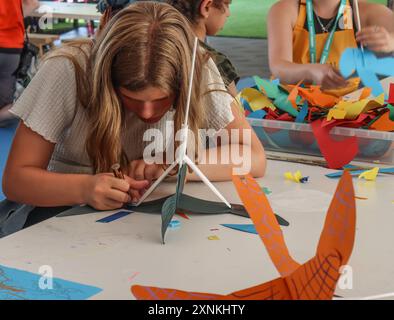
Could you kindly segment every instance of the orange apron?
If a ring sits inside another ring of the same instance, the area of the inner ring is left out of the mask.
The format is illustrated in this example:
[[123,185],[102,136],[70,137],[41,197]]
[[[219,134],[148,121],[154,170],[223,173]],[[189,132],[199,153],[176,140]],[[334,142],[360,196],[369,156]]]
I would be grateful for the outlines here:
[[[310,63],[309,31],[304,28],[306,17],[306,0],[301,0],[300,3],[299,13],[296,24],[293,31],[293,63],[306,64]],[[326,63],[331,64],[334,68],[339,69],[339,63],[342,52],[347,48],[357,48],[357,43],[356,41],[353,27],[343,30],[338,30],[335,32],[328,58]],[[349,80],[349,87],[332,90],[325,91],[338,96],[342,96],[350,92],[357,90],[361,79],[356,78]],[[329,34],[330,33],[322,33],[320,34],[316,34],[316,47],[317,61],[319,61]],[[344,14],[344,24],[353,25],[353,16],[349,0],[347,0],[347,8]]]

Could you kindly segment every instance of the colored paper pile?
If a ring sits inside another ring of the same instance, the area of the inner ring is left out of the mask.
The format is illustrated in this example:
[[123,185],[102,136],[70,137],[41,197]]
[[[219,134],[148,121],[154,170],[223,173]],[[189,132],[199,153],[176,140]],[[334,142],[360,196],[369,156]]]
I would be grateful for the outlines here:
[[[391,85],[390,95],[387,101],[383,93],[377,97],[371,97],[371,88],[365,88],[357,100],[345,100],[331,92],[323,92],[319,86],[304,87],[301,83],[294,85],[282,85],[277,81],[266,80],[256,76],[252,78],[255,86],[242,89],[237,99],[247,117],[254,119],[262,119],[311,124],[314,136],[322,154],[325,158],[329,168],[340,168],[352,161],[358,152],[358,142],[356,137],[351,137],[341,141],[333,140],[330,136],[330,131],[336,126],[383,131],[394,131],[394,105],[394,84]],[[352,83],[358,83],[359,79],[353,79]]]

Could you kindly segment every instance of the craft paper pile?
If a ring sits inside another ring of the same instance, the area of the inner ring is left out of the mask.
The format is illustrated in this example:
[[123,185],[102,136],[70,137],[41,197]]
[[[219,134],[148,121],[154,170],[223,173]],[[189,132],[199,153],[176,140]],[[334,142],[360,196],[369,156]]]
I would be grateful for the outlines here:
[[[379,82],[370,81],[376,74],[394,76],[394,58],[377,59],[372,53],[366,51],[366,62],[370,62],[367,75],[360,66],[360,53],[355,48],[350,51],[346,50],[341,60],[341,72],[347,76],[356,76],[360,78],[349,78],[349,88],[333,91],[324,91],[318,86],[305,86],[301,82],[295,85],[283,85],[276,81],[253,77],[253,86],[242,89],[237,99],[247,118],[302,123],[310,124],[317,143],[322,154],[325,158],[329,168],[341,168],[352,161],[359,152],[359,148],[357,138],[350,138],[340,141],[332,139],[329,132],[335,127],[345,127],[381,131],[394,131],[394,106],[390,103],[394,103],[394,85],[391,85],[388,97],[384,94]],[[348,93],[350,89],[355,89],[361,79],[362,83],[367,85],[356,100],[345,100],[344,95]],[[387,68],[383,68],[383,63],[387,63]],[[252,81],[247,82],[251,85]]]

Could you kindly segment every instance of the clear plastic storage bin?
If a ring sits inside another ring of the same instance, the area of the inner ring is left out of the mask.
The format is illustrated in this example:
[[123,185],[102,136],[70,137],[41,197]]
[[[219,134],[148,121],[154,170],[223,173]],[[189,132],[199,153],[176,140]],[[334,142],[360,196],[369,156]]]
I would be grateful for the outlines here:
[[[256,119],[248,118],[250,124],[263,144],[266,150],[279,152],[301,154],[322,157],[310,124],[288,122],[273,120]],[[372,162],[390,165],[394,165],[394,132],[386,132],[370,130],[341,127],[334,127],[330,133],[331,137],[335,140],[342,140],[355,135],[358,138],[359,152],[354,160],[373,163]]]

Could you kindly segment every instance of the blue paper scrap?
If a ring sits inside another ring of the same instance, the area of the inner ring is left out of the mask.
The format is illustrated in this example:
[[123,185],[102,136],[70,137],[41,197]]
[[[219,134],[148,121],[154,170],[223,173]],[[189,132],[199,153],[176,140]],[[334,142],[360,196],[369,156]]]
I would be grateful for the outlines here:
[[[385,173],[386,174],[394,174],[394,167],[390,167],[392,168],[380,168],[379,170],[379,174]],[[337,172],[326,174],[326,177],[331,178],[339,178],[342,176],[343,172],[344,171],[337,171]],[[366,171],[365,169],[363,170],[357,170],[349,171],[350,175],[353,176],[357,176]]]
[[258,234],[254,225],[255,224],[222,224],[222,226],[233,229],[235,230],[244,232],[254,234]]
[[96,221],[96,222],[103,223],[108,223],[119,219],[132,213],[132,211],[121,211],[116,213],[101,219]]
[[[0,265],[0,300],[85,300],[93,296],[102,291],[100,288],[69,281],[57,278],[47,279],[45,278],[45,274],[35,274],[30,272],[7,267]],[[49,286],[51,280],[52,288]]]
[[169,224],[169,228],[176,228],[180,227],[180,223],[181,224],[179,220],[172,220]]

